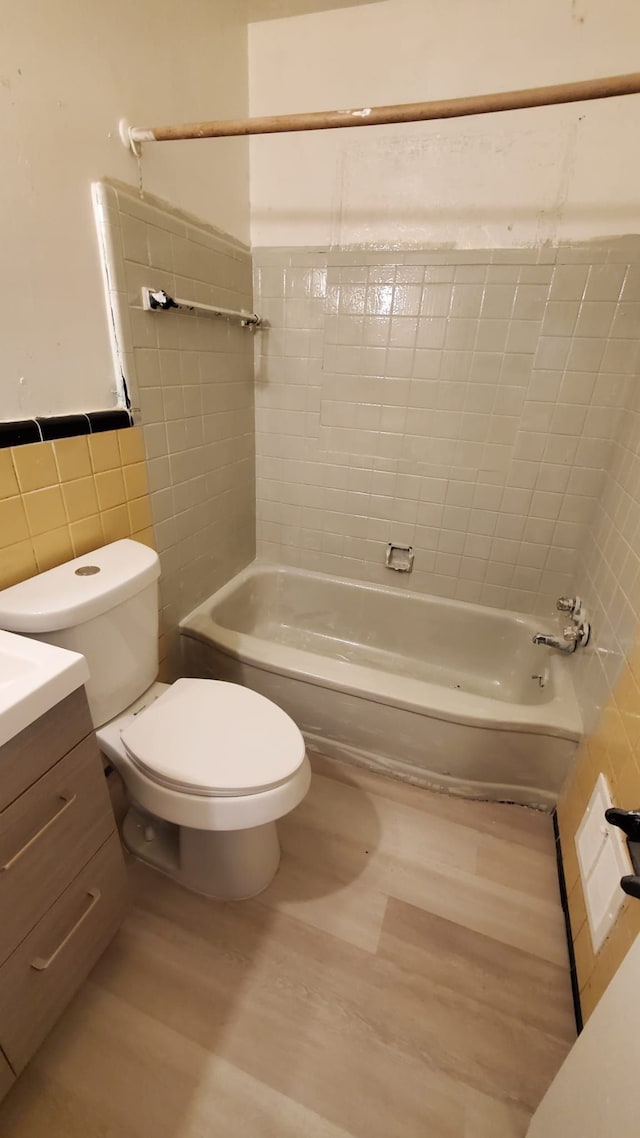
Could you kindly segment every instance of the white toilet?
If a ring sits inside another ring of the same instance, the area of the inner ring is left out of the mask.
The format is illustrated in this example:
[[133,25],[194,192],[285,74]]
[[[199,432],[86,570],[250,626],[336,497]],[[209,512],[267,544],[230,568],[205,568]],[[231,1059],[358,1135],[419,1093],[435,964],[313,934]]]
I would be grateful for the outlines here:
[[91,678],[85,686],[100,748],[121,774],[133,803],[123,823],[123,840],[132,853],[191,889],[215,898],[244,899],[265,890],[277,871],[280,853],[275,821],[296,807],[306,795],[311,780],[302,733],[288,715],[265,697],[238,685],[213,680],[181,679],[170,685],[155,682],[158,669],[158,555],[146,546],[129,539],[118,541],[0,592],[0,627],[79,652],[87,658]]

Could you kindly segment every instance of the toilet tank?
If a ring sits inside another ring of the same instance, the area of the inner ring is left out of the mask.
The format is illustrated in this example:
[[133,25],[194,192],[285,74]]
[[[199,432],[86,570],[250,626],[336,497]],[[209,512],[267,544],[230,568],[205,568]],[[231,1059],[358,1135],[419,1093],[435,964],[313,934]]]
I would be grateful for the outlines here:
[[0,628],[29,636],[83,654],[87,661],[90,675],[86,689],[94,726],[99,727],[120,713],[155,681],[158,670],[158,579],[161,572],[156,552],[137,541],[126,539],[105,546],[0,592]]

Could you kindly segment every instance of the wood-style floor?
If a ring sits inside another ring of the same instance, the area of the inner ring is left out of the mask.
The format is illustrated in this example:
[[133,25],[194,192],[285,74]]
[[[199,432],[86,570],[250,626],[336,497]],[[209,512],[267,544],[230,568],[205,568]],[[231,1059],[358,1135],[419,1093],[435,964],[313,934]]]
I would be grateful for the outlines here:
[[529,1118],[574,1038],[568,969],[550,818],[516,807],[471,802],[440,796],[318,758],[312,788],[305,802],[281,823],[282,865],[273,886],[256,901],[221,904],[190,894],[139,864],[132,865],[136,901],[127,922],[53,1033],[0,1109],[1,1138],[389,1138],[515,1138],[526,1133]]

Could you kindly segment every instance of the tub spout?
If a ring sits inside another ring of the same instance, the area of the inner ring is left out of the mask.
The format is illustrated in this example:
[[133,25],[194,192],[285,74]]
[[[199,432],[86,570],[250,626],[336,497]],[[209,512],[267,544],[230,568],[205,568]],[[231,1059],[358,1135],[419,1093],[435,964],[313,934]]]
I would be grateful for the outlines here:
[[565,631],[565,637],[563,638],[542,634],[537,634],[532,637],[534,645],[541,645],[553,648],[565,653],[572,653],[576,650],[577,644],[577,636],[572,636],[567,639],[566,632],[574,633],[574,629],[569,629]]
[[574,653],[577,648],[586,646],[589,642],[591,629],[588,621],[583,619],[568,626],[563,629],[562,637],[543,634],[537,634],[533,636],[533,644],[542,645],[553,648],[564,653]]

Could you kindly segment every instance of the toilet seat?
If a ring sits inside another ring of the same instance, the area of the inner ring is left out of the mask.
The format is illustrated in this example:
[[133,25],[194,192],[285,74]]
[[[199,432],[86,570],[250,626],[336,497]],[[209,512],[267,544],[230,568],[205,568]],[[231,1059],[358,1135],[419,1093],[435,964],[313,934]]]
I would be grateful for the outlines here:
[[121,739],[130,761],[156,783],[184,794],[215,797],[252,795],[280,786],[293,777],[305,759],[304,739],[296,724],[281,708],[251,689],[227,682],[204,679],[182,679],[177,681],[149,706],[143,709],[122,731]]

